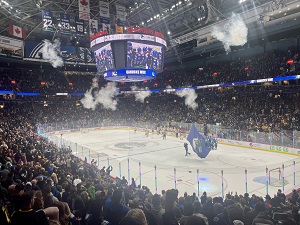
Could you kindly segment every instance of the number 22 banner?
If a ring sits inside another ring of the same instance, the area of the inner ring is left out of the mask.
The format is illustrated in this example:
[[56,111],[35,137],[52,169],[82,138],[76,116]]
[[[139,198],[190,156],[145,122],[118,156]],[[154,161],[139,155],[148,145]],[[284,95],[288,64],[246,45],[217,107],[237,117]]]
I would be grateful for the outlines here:
[[43,10],[42,11],[42,19],[43,27],[43,31],[52,32],[54,32],[55,29],[53,21],[53,16],[51,11]]

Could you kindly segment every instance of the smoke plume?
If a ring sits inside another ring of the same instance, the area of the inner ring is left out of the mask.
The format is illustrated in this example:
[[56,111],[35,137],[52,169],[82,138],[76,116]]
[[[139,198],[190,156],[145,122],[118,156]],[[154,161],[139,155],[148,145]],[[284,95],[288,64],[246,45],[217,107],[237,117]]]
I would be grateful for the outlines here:
[[240,16],[233,13],[226,24],[225,25],[221,27],[217,26],[213,26],[212,36],[223,43],[225,49],[227,53],[231,51],[230,47],[233,46],[240,46],[244,45],[247,41],[248,27],[247,29],[246,25],[243,20]]
[[41,51],[43,55],[43,59],[44,59],[48,60],[51,65],[55,68],[63,66],[64,63],[62,58],[59,56],[60,52],[60,41],[57,39],[56,38],[52,44],[49,40],[45,39],[44,41],[43,39],[44,44],[41,50]]
[[93,95],[92,94],[92,89],[88,90],[84,95],[84,98],[83,98],[80,100],[84,108],[91,109],[95,110],[97,103],[95,100]]
[[195,91],[195,90],[191,89],[193,90],[183,90],[175,93],[179,96],[182,97],[186,98],[185,99],[185,105],[195,110],[198,106],[198,105],[195,101],[197,97],[197,95]]
[[83,99],[81,99],[81,102],[84,107],[88,109],[93,109],[94,111],[97,105],[97,104],[101,104],[104,108],[114,110],[116,110],[117,102],[114,98],[118,93],[117,94],[117,89],[114,83],[110,82],[105,87],[101,88],[98,92],[94,93],[94,96],[92,93],[93,88],[86,92]]
[[[134,94],[135,96],[135,100],[140,102],[143,103],[144,103],[145,98],[150,96],[151,94],[151,92],[147,90],[143,89],[141,91],[141,88],[139,92],[135,92]],[[136,91],[138,88],[136,86],[132,86],[131,89],[132,91]]]
[[96,102],[97,102],[103,105],[103,107],[107,109],[116,110],[117,101],[113,98],[119,93],[117,93],[117,89],[115,83],[109,82],[105,87],[100,89],[100,90],[97,94],[95,98],[96,98]]

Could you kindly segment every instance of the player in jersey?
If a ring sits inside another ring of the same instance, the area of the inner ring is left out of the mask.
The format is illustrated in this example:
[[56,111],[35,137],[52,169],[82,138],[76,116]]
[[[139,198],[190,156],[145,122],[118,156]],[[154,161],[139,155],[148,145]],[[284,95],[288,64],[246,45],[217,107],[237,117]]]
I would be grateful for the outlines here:
[[146,69],[146,65],[147,53],[147,47],[143,47],[142,58],[142,63],[141,63],[144,69],[145,67]]
[[154,50],[153,52],[152,63],[152,69],[156,70],[158,67],[158,55],[157,51]]
[[148,47],[147,55],[146,66],[147,69],[152,69],[152,48],[150,47]]
[[162,57],[162,53],[160,52],[158,52],[158,68],[161,68]]
[[105,54],[106,50],[104,49],[103,49],[100,54],[99,56],[100,64],[100,71],[104,71],[105,69]]
[[133,43],[129,42],[127,44],[127,67],[133,67],[133,61],[134,63],[133,58],[133,53],[132,44]]
[[100,72],[100,61],[99,57],[95,51],[94,56],[95,58],[97,71]]
[[164,139],[162,140],[166,140],[166,135],[167,133],[166,128],[163,132],[162,138]]
[[135,66],[140,66],[142,61],[142,51],[141,47],[138,47],[137,50],[135,61]]
[[106,69],[108,70],[112,69],[113,61],[112,63],[111,51],[110,50],[106,50],[105,61],[106,65]]

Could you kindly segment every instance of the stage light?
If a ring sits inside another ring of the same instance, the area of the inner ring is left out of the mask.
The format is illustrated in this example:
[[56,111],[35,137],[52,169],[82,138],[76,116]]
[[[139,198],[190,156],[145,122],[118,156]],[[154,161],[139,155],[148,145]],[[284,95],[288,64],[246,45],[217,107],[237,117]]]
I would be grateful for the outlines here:
[[166,33],[169,35],[172,33],[169,31]]

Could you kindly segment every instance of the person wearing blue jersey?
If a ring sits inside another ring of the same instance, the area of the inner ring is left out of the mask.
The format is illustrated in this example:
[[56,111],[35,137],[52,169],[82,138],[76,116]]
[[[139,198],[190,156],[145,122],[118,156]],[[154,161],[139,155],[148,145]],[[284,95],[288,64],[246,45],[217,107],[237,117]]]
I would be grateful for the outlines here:
[[146,65],[146,69],[152,69],[152,48],[150,47],[148,47],[147,54]]
[[157,51],[154,50],[152,56],[152,69],[156,70],[158,67],[158,55]]
[[108,70],[112,69],[113,65],[111,53],[111,50],[106,50],[105,63],[106,61],[106,69]]
[[142,51],[141,47],[138,47],[137,50],[135,61],[135,66],[140,66],[142,61]]
[[127,67],[133,67],[133,61],[134,63],[133,58],[133,51],[132,44],[133,43],[129,42],[127,44]]
[[143,47],[142,58],[142,63],[141,63],[144,69],[145,68],[146,68],[147,52],[147,47]]

